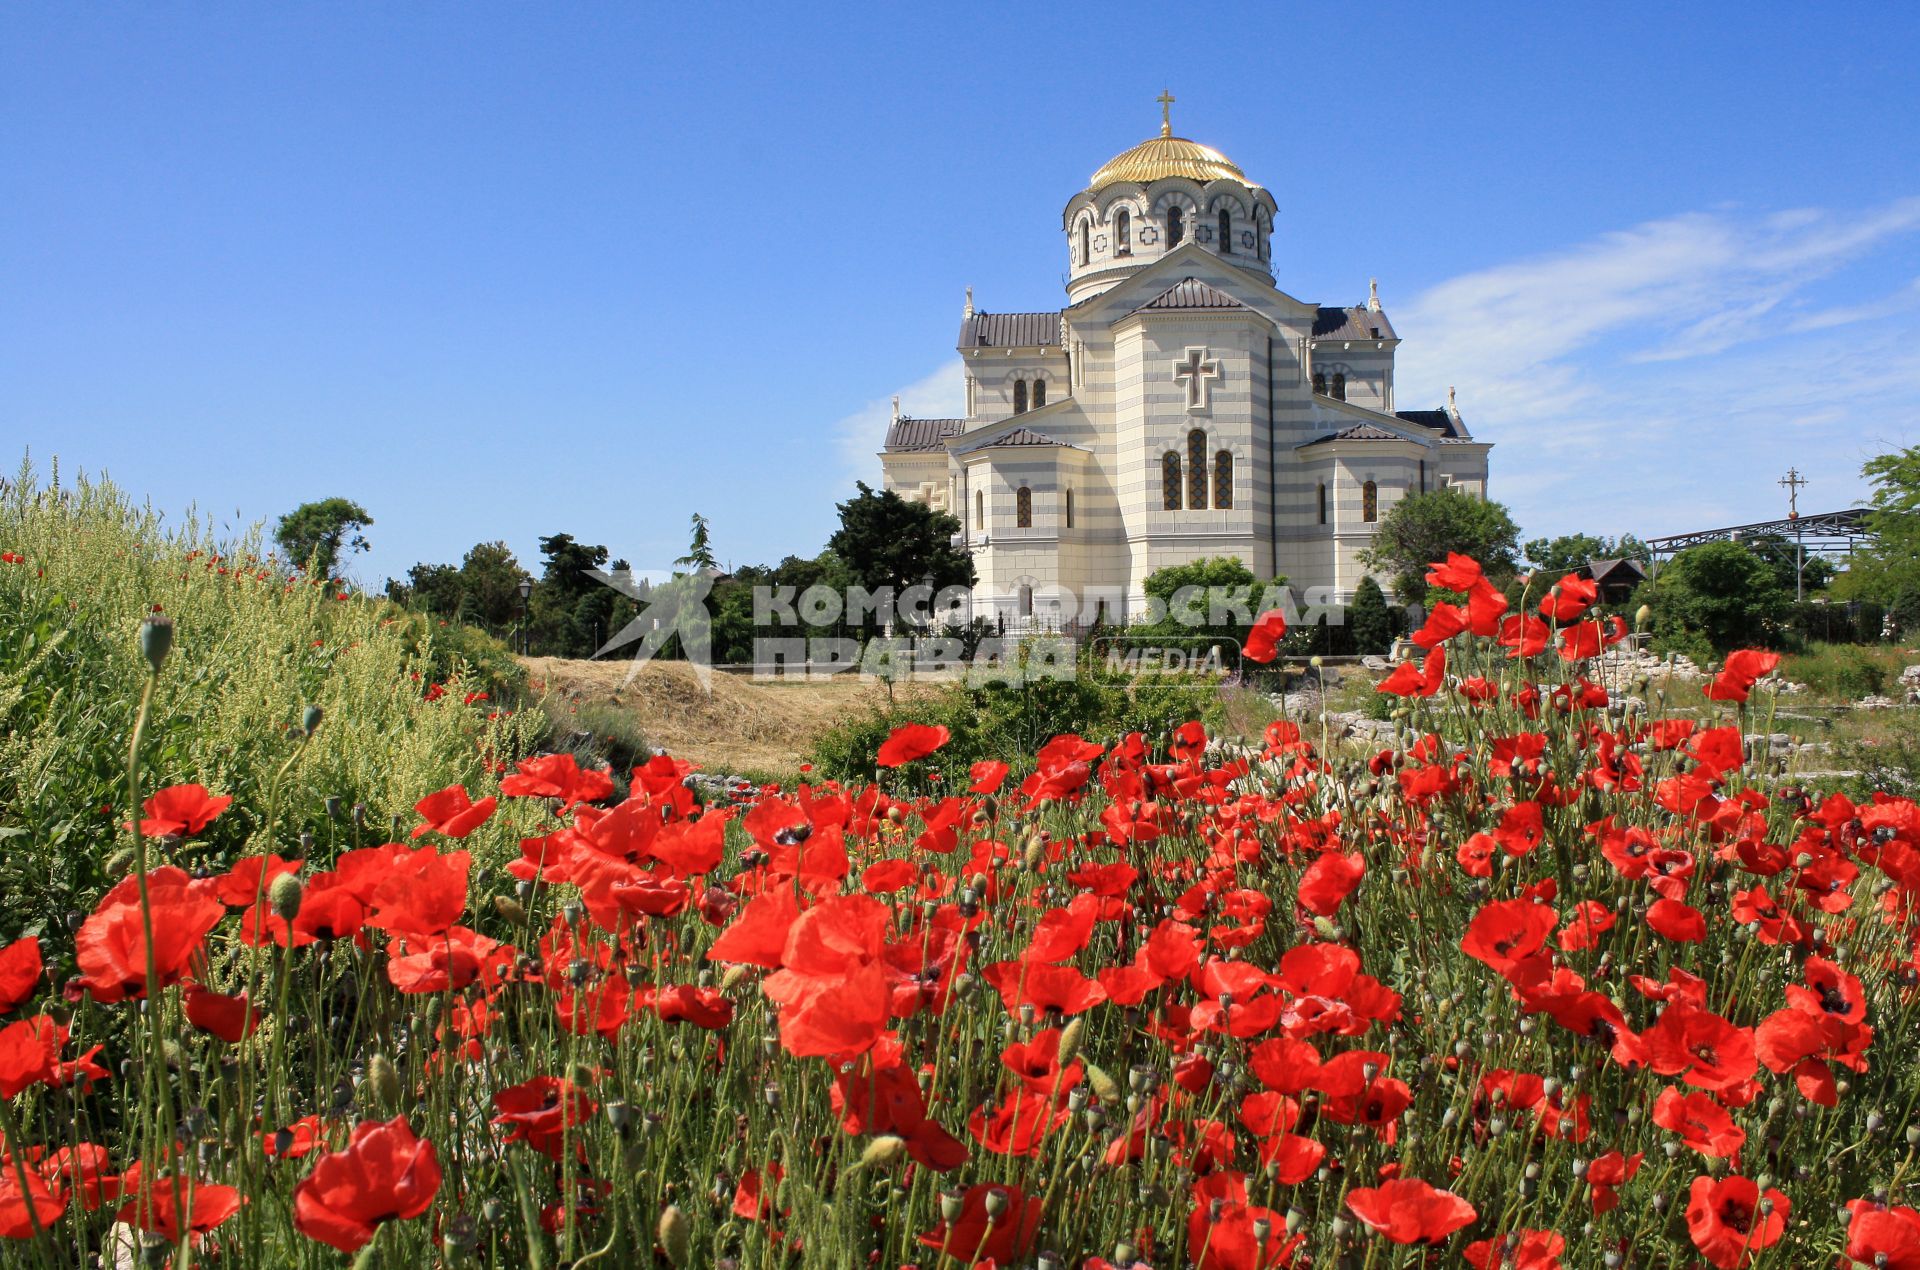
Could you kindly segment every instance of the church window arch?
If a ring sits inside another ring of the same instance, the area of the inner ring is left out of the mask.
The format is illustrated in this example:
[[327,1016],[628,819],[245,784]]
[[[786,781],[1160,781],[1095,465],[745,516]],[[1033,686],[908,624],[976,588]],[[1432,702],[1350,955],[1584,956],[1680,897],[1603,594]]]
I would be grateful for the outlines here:
[[1218,238],[1221,254],[1226,255],[1232,254],[1231,230],[1231,214],[1229,210],[1223,209],[1218,212]]
[[1013,390],[1013,413],[1017,415],[1026,412],[1028,408],[1028,388],[1027,381],[1023,379],[1015,379]]
[[1031,528],[1033,521],[1031,488],[1024,485],[1019,487],[1016,493],[1016,528]]
[[1346,400],[1346,376],[1342,373],[1335,373],[1332,380],[1331,389],[1331,395],[1338,400]]
[[1080,263],[1084,266],[1090,263],[1091,254],[1090,241],[1090,222],[1084,218],[1080,224],[1079,239]]
[[1064,492],[1063,506],[1064,518],[1064,527],[1070,529],[1074,528],[1074,490],[1069,486]]
[[1231,509],[1233,505],[1233,457],[1230,451],[1222,449],[1214,456],[1213,491],[1213,508],[1218,509]]
[[1362,490],[1362,520],[1369,523],[1377,522],[1378,517],[1378,490],[1376,482],[1369,480],[1364,483]]
[[1047,404],[1047,385],[1044,379],[1037,378],[1033,381],[1031,396],[1031,408],[1037,410]]
[[1328,382],[1325,373],[1316,371],[1312,377],[1312,389],[1315,394],[1324,395],[1328,392]]
[[1184,213],[1178,205],[1169,208],[1167,215],[1167,245],[1169,250],[1177,246],[1183,241],[1185,233]]
[[1130,212],[1125,208],[1121,208],[1116,215],[1114,232],[1115,256],[1129,256],[1131,252],[1131,223]]
[[1207,507],[1207,454],[1206,437],[1203,430],[1195,429],[1188,434],[1187,456],[1188,506],[1197,511]]
[[1162,466],[1163,508],[1167,510],[1180,510],[1182,506],[1182,483],[1181,460],[1177,451],[1169,450],[1163,455]]
[[1019,616],[1023,618],[1031,618],[1034,613],[1033,587],[1029,585],[1021,585],[1019,589]]
[[1328,489],[1325,482],[1319,482],[1317,489],[1317,501],[1318,523],[1323,525],[1328,523]]
[[975,533],[986,533],[985,490],[975,490]]

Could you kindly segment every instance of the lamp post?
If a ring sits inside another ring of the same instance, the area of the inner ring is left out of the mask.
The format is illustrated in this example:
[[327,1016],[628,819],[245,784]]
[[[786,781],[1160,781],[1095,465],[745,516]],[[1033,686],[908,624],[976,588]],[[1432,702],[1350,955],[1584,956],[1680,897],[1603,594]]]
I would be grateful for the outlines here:
[[520,601],[520,616],[522,655],[530,654],[530,632],[528,628],[529,603],[534,584],[531,577],[523,577],[516,586]]

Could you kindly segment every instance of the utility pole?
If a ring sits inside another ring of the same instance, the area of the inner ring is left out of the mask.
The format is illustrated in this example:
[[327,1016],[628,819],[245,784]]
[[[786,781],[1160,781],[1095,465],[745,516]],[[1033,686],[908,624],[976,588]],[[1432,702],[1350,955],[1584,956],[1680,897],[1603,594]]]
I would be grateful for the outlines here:
[[1795,521],[1796,563],[1796,603],[1803,602],[1804,598],[1803,576],[1804,572],[1804,555],[1803,536],[1797,524],[1797,492],[1809,482],[1797,472],[1797,467],[1790,467],[1789,473],[1776,483],[1789,490],[1789,520]]

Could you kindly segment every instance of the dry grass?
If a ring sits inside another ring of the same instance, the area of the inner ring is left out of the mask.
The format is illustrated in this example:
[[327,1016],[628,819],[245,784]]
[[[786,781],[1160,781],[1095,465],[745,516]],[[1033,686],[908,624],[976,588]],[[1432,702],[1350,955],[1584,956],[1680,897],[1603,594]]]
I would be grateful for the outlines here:
[[[886,705],[886,685],[849,674],[815,681],[793,680],[761,681],[715,671],[708,691],[702,688],[690,666],[680,662],[650,662],[628,683],[632,662],[529,658],[523,660],[536,689],[546,691],[555,717],[563,717],[567,706],[595,713],[611,707],[625,712],[650,744],[715,772],[790,775],[796,772],[813,740],[833,725]],[[924,686],[900,685],[895,689],[898,700],[929,690]]]

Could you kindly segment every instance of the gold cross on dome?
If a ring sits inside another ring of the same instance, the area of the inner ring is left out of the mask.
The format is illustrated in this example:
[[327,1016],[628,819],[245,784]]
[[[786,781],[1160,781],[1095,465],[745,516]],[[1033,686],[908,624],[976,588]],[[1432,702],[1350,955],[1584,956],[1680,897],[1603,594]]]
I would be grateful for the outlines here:
[[1155,100],[1162,106],[1163,115],[1162,136],[1171,136],[1170,115],[1170,107],[1177,99],[1171,94],[1170,90],[1164,90]]

